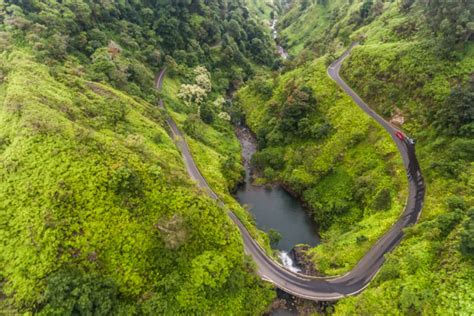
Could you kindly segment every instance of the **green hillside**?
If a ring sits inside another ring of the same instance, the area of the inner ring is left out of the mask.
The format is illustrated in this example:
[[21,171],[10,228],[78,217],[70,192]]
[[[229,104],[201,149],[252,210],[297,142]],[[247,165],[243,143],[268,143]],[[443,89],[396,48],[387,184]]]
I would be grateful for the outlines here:
[[[244,18],[243,2],[229,1],[226,8],[216,1],[199,5],[162,1],[157,8],[145,1],[127,3],[40,1],[1,1],[0,6],[0,220],[0,314],[38,313],[47,315],[92,314],[98,315],[133,314],[243,314],[250,310],[258,313],[266,309],[274,294],[255,274],[253,265],[244,254],[239,233],[223,209],[196,188],[189,178],[179,152],[168,134],[164,113],[157,108],[157,98],[176,99],[176,91],[166,88],[160,95],[153,88],[154,74],[163,67],[168,67],[170,75],[187,83],[195,66],[205,66],[212,71],[214,84],[209,102],[252,74],[253,70],[272,62],[272,53],[256,59],[248,41],[271,48],[269,36],[250,16]],[[231,187],[240,175],[238,158],[234,163],[237,173],[228,175]],[[166,29],[167,23],[180,25],[172,35]],[[244,220],[248,214],[234,202]],[[234,158],[238,153],[238,146],[231,148]],[[220,7],[222,16],[216,16],[216,5]],[[190,30],[199,26],[201,33]]]
[[275,80],[258,78],[237,93],[237,100],[247,114],[247,122],[257,135],[261,150],[254,157],[254,164],[263,170],[264,181],[280,181],[301,197],[308,205],[316,222],[322,230],[323,244],[310,251],[317,269],[324,274],[342,274],[350,270],[384,232],[388,230],[401,213],[406,197],[406,176],[394,143],[385,132],[342,93],[327,75],[324,59],[318,59],[304,66],[286,73]]
[[[327,75],[327,67],[354,41],[359,42],[341,68],[344,80],[377,112],[417,141],[416,150],[426,184],[426,197],[419,223],[404,230],[404,238],[363,293],[328,304],[316,302],[308,313],[347,315],[474,315],[474,2],[463,0],[205,0],[115,1],[67,0],[0,0],[0,315],[262,315],[280,304],[274,287],[257,276],[255,263],[244,253],[242,236],[226,213],[231,209],[270,256],[277,253],[270,248],[269,236],[258,229],[251,213],[231,195],[243,178],[241,150],[233,125],[246,123],[255,135],[259,146],[252,162],[257,171],[256,185],[279,184],[301,200],[320,229],[321,244],[306,251],[308,262],[318,273],[333,276],[347,273],[400,216],[407,198],[407,178],[399,153],[389,135],[357,106]],[[183,132],[197,166],[226,207],[209,198],[190,178],[165,120],[171,116]],[[288,60],[278,58],[268,23],[275,13],[278,17],[279,43],[292,54]],[[166,67],[166,78],[161,91],[155,90],[155,75]],[[157,107],[162,99],[167,109]]]
[[[472,36],[472,20],[474,9],[470,2],[456,1],[449,4],[442,1],[333,1],[296,1],[280,21],[283,40],[296,58],[287,64],[287,70],[275,79],[266,81],[266,88],[250,85],[239,92],[249,125],[267,141],[255,162],[263,168],[266,179],[284,182],[301,195],[309,205],[317,222],[322,224],[324,243],[309,252],[317,269],[326,273],[340,273],[351,267],[366,250],[372,236],[376,236],[397,216],[395,211],[372,214],[368,200],[360,199],[360,192],[368,185],[362,179],[370,179],[383,188],[391,188],[389,183],[373,176],[394,175],[393,171],[384,166],[392,160],[381,155],[378,170],[376,162],[363,164],[361,178],[351,181],[359,159],[364,162],[373,150],[380,154],[373,130],[363,128],[364,119],[356,117],[358,109],[351,102],[342,109],[338,106],[346,97],[333,98],[335,88],[324,72],[324,67],[354,40],[362,41],[342,67],[342,76],[375,110],[397,124],[418,141],[417,152],[427,185],[427,195],[420,223],[408,229],[401,245],[396,249],[368,289],[358,296],[340,301],[335,307],[336,314],[469,314],[473,312],[474,275],[473,262],[473,162],[474,80],[474,62]],[[288,118],[281,100],[293,77],[297,85],[312,88],[317,108],[302,114],[304,103],[299,102],[297,115],[309,117],[312,129],[321,127],[321,123],[338,126],[335,132],[316,133],[314,141],[307,141],[311,135],[300,133],[305,129],[300,118],[293,134],[307,140],[295,141],[287,130],[282,134],[269,126],[275,119],[275,125]],[[337,150],[331,138],[341,142],[344,136],[354,134],[361,133],[359,142]],[[328,152],[341,153],[337,164],[324,164]],[[336,122],[343,122],[345,113],[352,106],[350,126],[341,127]],[[399,196],[399,204],[392,202],[394,209],[402,210],[403,196]],[[366,193],[373,199],[378,191],[371,188]],[[319,87],[314,84],[314,78],[321,78]],[[345,227],[343,219],[353,213]],[[278,167],[276,172],[268,168],[273,164]],[[323,169],[322,178],[314,171]],[[400,179],[398,183],[403,188],[406,184]],[[269,119],[268,113],[273,113],[274,119]],[[394,181],[391,187],[399,188]],[[338,114],[330,116],[331,111]]]
[[248,7],[254,14],[262,19],[269,19],[270,15],[273,10],[275,6],[272,0],[246,0],[245,2]]
[[0,192],[1,198],[0,216],[2,247],[0,259],[3,299],[2,310],[66,314],[73,313],[174,313],[244,311],[250,308],[264,308],[268,294],[258,280],[247,272],[251,268],[242,255],[242,246],[238,232],[221,209],[197,190],[189,180],[180,156],[164,127],[163,116],[154,106],[140,99],[133,99],[106,85],[85,80],[75,74],[76,68],[68,67],[57,79],[51,76],[46,67],[35,62],[28,50],[19,50],[2,55],[3,73],[0,140],[2,164]]

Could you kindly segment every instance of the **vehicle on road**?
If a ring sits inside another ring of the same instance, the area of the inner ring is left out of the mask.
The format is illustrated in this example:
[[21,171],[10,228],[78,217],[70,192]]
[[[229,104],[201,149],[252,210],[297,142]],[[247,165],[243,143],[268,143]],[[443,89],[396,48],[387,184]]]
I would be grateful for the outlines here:
[[416,143],[415,139],[408,137],[406,137],[407,142],[411,144],[411,145],[415,145]]
[[403,141],[405,140],[405,136],[402,132],[398,131],[396,131],[395,134],[396,137]]

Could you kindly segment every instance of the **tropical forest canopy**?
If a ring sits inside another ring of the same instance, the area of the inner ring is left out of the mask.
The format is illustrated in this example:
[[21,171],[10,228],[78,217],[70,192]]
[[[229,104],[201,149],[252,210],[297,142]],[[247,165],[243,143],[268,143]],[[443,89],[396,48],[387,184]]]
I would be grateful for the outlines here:
[[[69,0],[0,0],[0,313],[131,315],[232,315],[263,314],[275,298],[275,290],[257,277],[255,264],[244,253],[240,233],[223,208],[192,183],[180,154],[172,139],[166,119],[171,116],[182,131],[200,171],[217,194],[239,218],[270,255],[270,236],[258,230],[250,212],[235,201],[232,192],[243,177],[240,147],[233,124],[246,124],[256,136],[259,148],[252,160],[259,184],[282,184],[303,201],[320,228],[322,244],[304,251],[309,264],[322,275],[346,274],[393,224],[402,212],[408,194],[405,170],[396,147],[389,135],[362,111],[327,75],[327,67],[354,41],[360,42],[341,69],[342,78],[377,112],[417,140],[417,153],[428,191],[419,224],[406,229],[402,243],[390,255],[374,281],[358,296],[344,299],[324,309],[325,313],[347,314],[474,314],[474,211],[473,207],[474,115],[474,2],[466,0],[293,0],[158,0],[109,1]],[[155,89],[156,75],[166,68],[166,79],[160,92]],[[276,42],[290,51],[287,61],[277,55]],[[275,42],[269,26],[276,17],[279,35]],[[158,108],[161,99],[167,110]]]

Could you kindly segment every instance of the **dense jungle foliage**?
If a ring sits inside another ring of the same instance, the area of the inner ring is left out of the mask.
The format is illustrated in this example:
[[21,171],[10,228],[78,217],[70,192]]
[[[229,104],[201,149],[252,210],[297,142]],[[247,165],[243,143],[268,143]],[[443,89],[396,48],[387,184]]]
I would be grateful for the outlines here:
[[235,103],[240,104],[247,115],[247,123],[256,133],[260,148],[253,158],[254,165],[263,171],[264,181],[278,181],[289,187],[307,203],[315,220],[321,229],[324,242],[313,250],[318,270],[323,273],[334,274],[344,273],[351,269],[373,244],[398,218],[406,198],[406,178],[404,169],[396,148],[389,135],[351,101],[327,75],[325,59],[318,59],[300,68],[288,72],[276,79],[258,77],[238,92]]
[[[203,74],[212,74],[212,84],[204,108],[229,89],[233,89],[257,69],[273,64],[273,46],[265,29],[248,11],[242,1],[118,1],[1,1],[0,8],[0,314],[35,313],[49,315],[85,314],[89,315],[132,314],[232,314],[261,313],[267,306],[275,293],[255,276],[253,263],[244,256],[240,235],[223,209],[196,188],[189,178],[179,153],[167,131],[166,114],[156,107],[158,98],[176,99],[178,92],[166,89],[160,95],[153,88],[155,73],[163,67],[184,83],[191,83],[196,67]],[[237,173],[227,167],[221,183],[233,183],[240,173],[238,146],[231,151],[235,160],[228,163]],[[215,117],[228,132],[232,130],[227,120],[219,118]],[[235,211],[244,218],[249,215],[235,202]]]
[[[364,252],[351,247],[363,248],[374,239],[366,238],[366,229],[375,235],[383,232],[402,210],[403,195],[389,203],[406,185],[404,180],[397,181],[391,161],[398,155],[380,150],[380,142],[373,138],[374,128],[364,128],[364,118],[349,100],[342,110],[338,107],[344,100],[325,73],[325,67],[353,41],[360,42],[342,68],[342,76],[373,108],[417,140],[417,153],[426,182],[427,194],[420,223],[406,230],[406,237],[391,255],[372,284],[361,295],[340,301],[335,307],[336,314],[471,314],[474,310],[474,279],[473,182],[474,66],[473,23],[474,5],[472,1],[403,0],[399,1],[300,0],[294,2],[280,20],[281,40],[293,55],[280,76],[265,77],[252,81],[238,93],[238,99],[247,115],[247,121],[260,140],[260,150],[253,162],[262,169],[266,181],[282,181],[302,196],[308,203],[316,220],[322,227],[323,244],[308,251],[317,269],[325,273],[338,274],[349,269]],[[356,138],[342,147],[335,147],[333,136],[342,133],[336,140]],[[331,163],[326,163],[325,157],[331,157]],[[388,213],[386,205],[394,207]]]
[[54,64],[73,59],[83,63],[91,63],[89,74],[92,80],[107,80],[116,87],[146,99],[151,95],[153,87],[150,83],[156,70],[165,64],[172,67],[177,64],[183,67],[192,67],[202,65],[213,71],[215,82],[219,82],[217,89],[221,92],[229,88],[230,83],[236,85],[253,73],[252,63],[271,65],[274,59],[273,45],[270,37],[258,20],[254,19],[242,0],[182,1],[91,1],[84,0],[62,1],[2,0],[0,10],[0,23],[10,32],[2,34],[2,42],[8,41],[9,35],[23,34],[21,44],[33,47],[43,62]]
[[[246,122],[257,136],[259,148],[252,162],[260,171],[259,184],[281,183],[303,199],[321,230],[322,244],[306,252],[317,270],[331,276],[349,271],[401,214],[407,195],[407,180],[398,152],[389,136],[328,78],[326,68],[352,41],[360,42],[342,68],[342,76],[373,109],[417,139],[417,153],[428,189],[420,223],[405,230],[405,236],[368,288],[358,296],[343,299],[326,312],[342,315],[365,314],[474,314],[474,88],[473,1],[464,0],[158,0],[109,1],[71,0],[0,0],[0,314],[195,315],[262,315],[276,295],[271,286],[257,278],[253,262],[244,255],[241,237],[222,207],[207,197],[189,178],[181,156],[170,137],[165,119],[169,114],[182,129],[199,169],[227,207],[239,216],[255,238],[270,252],[269,237],[256,229],[252,217],[229,193],[242,178],[240,147],[231,124]],[[269,27],[272,18],[278,19],[279,41],[292,55],[286,62],[278,58]],[[160,68],[168,69],[162,92],[155,91],[154,80]],[[157,108],[159,98],[165,101],[167,112]]]

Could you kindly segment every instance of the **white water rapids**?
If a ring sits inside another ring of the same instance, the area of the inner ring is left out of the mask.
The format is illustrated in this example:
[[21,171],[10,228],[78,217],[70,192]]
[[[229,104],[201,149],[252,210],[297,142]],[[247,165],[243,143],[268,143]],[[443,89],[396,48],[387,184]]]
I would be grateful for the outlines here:
[[302,272],[300,271],[302,270],[297,267],[295,265],[293,261],[290,257],[287,252],[283,251],[280,251],[279,254],[279,258],[280,258],[282,262],[284,267],[293,272]]

